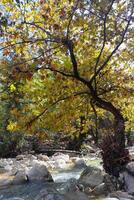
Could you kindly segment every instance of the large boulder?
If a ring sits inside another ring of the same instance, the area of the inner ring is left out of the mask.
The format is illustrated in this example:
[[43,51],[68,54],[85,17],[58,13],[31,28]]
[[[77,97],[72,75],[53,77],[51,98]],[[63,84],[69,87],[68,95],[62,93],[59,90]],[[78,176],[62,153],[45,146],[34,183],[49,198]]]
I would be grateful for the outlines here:
[[62,159],[57,159],[54,164],[54,166],[55,168],[64,169],[67,167],[66,161]]
[[26,183],[28,180],[28,178],[26,174],[25,170],[21,170],[17,172],[12,181],[12,183],[13,185]]
[[129,172],[130,173],[134,175],[134,162],[131,162],[127,164],[126,167],[126,168]]
[[51,157],[50,162],[54,162],[54,168],[65,169],[67,166],[70,160],[69,155],[68,155],[61,153],[56,153]]
[[77,180],[74,178],[72,178],[66,181],[66,182],[61,184],[59,189],[61,194],[62,193],[65,194],[63,193],[73,192],[77,191],[79,188],[79,186]]
[[128,164],[127,163],[126,170],[121,173],[120,174],[120,180],[123,182],[124,188],[128,193],[133,194],[134,192],[134,162],[132,162]]
[[89,166],[82,172],[82,173],[79,179],[79,183],[80,183],[86,187],[90,187],[93,188],[101,184],[102,182],[103,184],[104,176],[104,172],[101,172],[103,171],[98,168]]
[[3,177],[0,179],[0,187],[3,187],[8,186],[12,184],[12,180],[10,180],[8,176],[6,177],[7,176]]
[[51,160],[57,161],[59,159],[66,161],[64,162],[69,162],[70,158],[69,155],[61,153],[56,153],[52,156]]
[[34,162],[32,166],[32,168],[27,171],[27,176],[29,181],[40,181],[53,182],[53,179],[50,173],[46,167],[46,166],[39,162]]
[[120,200],[134,200],[134,196],[129,195],[127,192],[117,191],[115,192],[114,192],[110,194],[109,193],[109,197],[116,198]]
[[46,188],[40,191],[40,192],[35,199],[36,200],[66,200],[62,194],[61,194],[53,188]]
[[74,157],[71,159],[72,161],[75,165],[75,166],[80,167],[87,167],[85,160],[82,158],[76,157]]

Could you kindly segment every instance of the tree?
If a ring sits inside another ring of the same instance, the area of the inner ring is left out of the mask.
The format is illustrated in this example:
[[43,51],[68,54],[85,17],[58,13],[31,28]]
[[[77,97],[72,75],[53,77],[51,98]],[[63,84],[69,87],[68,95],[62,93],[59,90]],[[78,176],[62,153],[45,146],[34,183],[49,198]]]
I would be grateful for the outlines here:
[[[123,73],[127,76],[127,71],[132,69],[130,68],[132,57],[132,26],[131,26],[133,11],[133,3],[131,0],[127,1],[120,1],[116,0],[108,1],[104,0],[98,1],[84,1],[77,0],[69,1],[65,0],[55,1],[51,0],[31,1],[20,1],[2,0],[3,13],[1,13],[1,28],[2,36],[1,49],[5,58],[15,52],[14,62],[10,66],[17,76],[24,73],[29,79],[37,71],[45,75],[44,79],[48,79],[48,86],[52,87],[52,83],[55,83],[58,90],[53,92],[54,99],[50,98],[49,105],[53,106],[61,102],[63,102],[71,96],[76,97],[82,95],[89,99],[88,103],[109,112],[113,115],[114,125],[113,123],[114,132],[113,136],[120,150],[124,151],[125,147],[125,125],[123,116],[120,110],[116,105],[117,97],[117,91],[122,94],[123,89],[127,84],[123,84],[122,79],[118,80],[118,76]],[[49,110],[46,107],[42,112],[34,117],[29,124],[39,118]],[[6,23],[3,23],[3,18],[6,12],[8,16]],[[124,160],[124,163],[127,163],[128,155]],[[129,76],[129,80],[133,77]],[[117,83],[119,85],[116,89]]]

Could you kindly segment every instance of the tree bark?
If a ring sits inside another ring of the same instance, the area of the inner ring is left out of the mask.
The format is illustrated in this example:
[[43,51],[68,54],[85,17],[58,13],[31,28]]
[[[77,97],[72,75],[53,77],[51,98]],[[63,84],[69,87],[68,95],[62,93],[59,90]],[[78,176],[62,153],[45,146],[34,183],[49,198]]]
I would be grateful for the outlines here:
[[90,90],[92,98],[93,103],[98,107],[110,112],[111,113],[113,114],[114,118],[114,123],[113,127],[114,129],[114,133],[118,143],[121,148],[125,148],[125,124],[123,116],[120,111],[120,110],[115,107],[112,103],[104,100],[100,98],[97,94],[96,90],[94,90],[94,89],[90,83],[89,82],[88,86]]

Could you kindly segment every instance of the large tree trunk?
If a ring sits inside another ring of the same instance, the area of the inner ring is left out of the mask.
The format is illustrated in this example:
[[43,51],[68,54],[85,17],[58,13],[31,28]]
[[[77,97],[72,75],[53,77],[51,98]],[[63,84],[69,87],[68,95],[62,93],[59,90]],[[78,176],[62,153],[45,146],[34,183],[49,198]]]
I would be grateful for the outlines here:
[[114,118],[114,123],[113,125],[114,129],[114,133],[120,147],[125,148],[125,125],[123,116],[120,111],[120,110],[115,107],[112,103],[104,100],[100,98],[97,94],[96,89],[95,91],[91,84],[88,85],[88,86],[90,90],[92,98],[92,102],[98,107],[110,112],[111,113],[113,114]]
[[114,127],[114,134],[111,134],[105,137],[104,138],[102,144],[100,145],[102,152],[103,166],[106,172],[115,176],[119,176],[119,173],[123,166],[129,162],[131,161],[128,150],[125,149],[125,125],[123,116],[120,111],[120,110],[115,107],[112,103],[104,100],[99,97],[96,92],[90,84],[89,86],[89,90],[90,88],[92,98],[92,102],[98,107],[110,112],[111,113],[113,114],[114,118],[113,129]]
[[114,130],[114,134],[117,140],[120,147],[125,148],[125,130],[124,119],[119,109],[118,109],[114,106],[113,105],[111,102],[108,102],[103,100],[98,97],[97,98],[96,105],[101,108],[102,108],[107,111],[108,111],[113,114],[114,118],[114,122],[113,126]]

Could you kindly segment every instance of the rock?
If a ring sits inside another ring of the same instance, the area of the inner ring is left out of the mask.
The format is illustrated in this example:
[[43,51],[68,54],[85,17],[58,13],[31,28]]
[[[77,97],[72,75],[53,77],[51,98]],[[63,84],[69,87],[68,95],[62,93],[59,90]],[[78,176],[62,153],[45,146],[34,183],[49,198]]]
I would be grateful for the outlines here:
[[132,176],[127,172],[124,172],[120,174],[120,179],[122,180],[124,187],[124,188],[127,192],[131,194],[132,193],[134,193],[134,177]]
[[109,194],[109,198],[110,197],[116,198],[120,200],[134,200],[134,196],[129,195],[127,192],[117,191],[116,192]]
[[0,167],[0,174],[6,173],[7,171],[4,167]]
[[41,191],[40,192],[38,196],[37,194],[37,198],[36,196],[35,200],[67,200],[63,197],[65,196],[61,194],[53,188],[46,188]]
[[74,162],[75,165],[81,167],[86,167],[87,166],[84,160],[85,159],[80,158],[76,158]]
[[69,155],[61,153],[56,153],[52,156],[51,160],[55,161],[60,160],[64,160],[65,162],[69,162],[70,158]]
[[88,145],[85,144],[83,147],[83,151],[87,153],[85,154],[90,153],[96,153],[96,147],[93,148],[92,146]]
[[108,194],[109,193],[116,191],[117,183],[117,179],[116,181],[115,177],[111,177],[109,174],[105,173],[104,178],[104,180],[103,180],[106,186]]
[[66,182],[62,184],[61,183],[61,187],[60,192],[64,194],[65,193],[69,192],[73,192],[79,190],[79,188],[77,180],[74,178],[69,179],[67,182]]
[[37,164],[46,166],[47,169],[49,166],[50,166],[48,162],[39,160],[32,160],[31,163],[30,167],[31,167]]
[[25,156],[23,155],[17,155],[16,158],[17,161],[23,160]]
[[12,184],[12,180],[8,179],[8,177],[4,179],[1,179],[0,182],[0,187],[8,186]]
[[37,159],[41,160],[42,161],[49,161],[50,160],[48,156],[46,155],[39,154],[38,156],[37,154]]
[[8,165],[5,166],[5,170],[10,172],[12,170],[12,166],[8,164]]
[[37,162],[38,163],[34,163],[31,169],[29,169],[27,173],[28,179],[30,181],[46,181],[53,182],[52,176],[51,175],[47,169],[45,165],[42,164]]
[[12,197],[10,198],[2,198],[2,200],[25,200],[19,197]]
[[134,175],[134,162],[131,162],[127,164],[126,167],[126,168],[128,171],[129,172]]
[[37,157],[31,154],[27,154],[26,157],[28,159],[33,160],[37,160]]
[[99,195],[107,195],[108,191],[107,192],[107,187],[105,183],[101,183],[101,184],[95,187],[92,192],[93,194],[98,196]]
[[103,198],[99,200],[120,200],[116,198],[105,197],[107,198]]
[[89,200],[88,196],[82,192],[78,191],[74,191],[76,192],[69,192],[66,194],[65,195],[65,199],[68,200]]
[[25,172],[26,171],[18,171],[14,178],[13,177],[12,183],[13,185],[26,183],[28,180],[28,178]]
[[79,179],[79,182],[84,185],[84,186],[93,188],[101,184],[102,182],[103,184],[104,177],[104,173],[99,169],[95,167],[92,167],[88,166],[82,173]]
[[66,168],[67,164],[66,164],[65,160],[61,159],[57,159],[55,162],[55,168],[63,169]]

